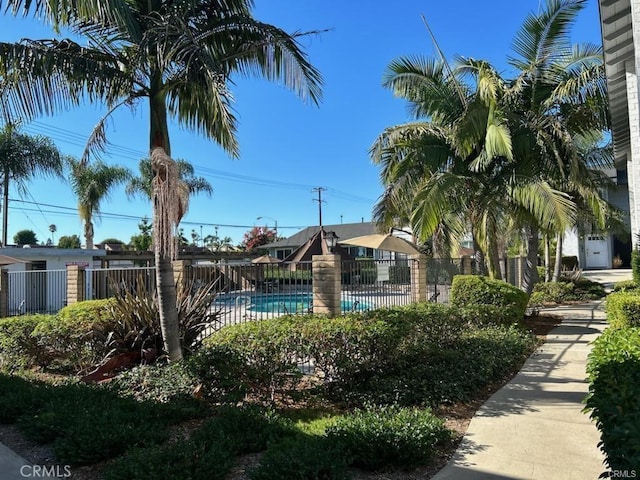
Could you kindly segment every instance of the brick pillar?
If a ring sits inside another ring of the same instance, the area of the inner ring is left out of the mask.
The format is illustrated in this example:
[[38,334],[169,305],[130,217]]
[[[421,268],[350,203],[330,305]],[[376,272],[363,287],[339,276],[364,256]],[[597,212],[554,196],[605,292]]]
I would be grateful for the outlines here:
[[409,256],[411,277],[410,279],[411,297],[412,304],[413,303],[427,302],[427,257],[423,254]]
[[314,314],[326,315],[332,317],[341,315],[341,259],[339,255],[335,254],[329,254],[327,255],[315,255],[312,257],[313,309]]
[[86,300],[85,291],[85,283],[86,273],[84,265],[68,265],[66,274],[67,276],[67,296],[66,300],[67,304],[68,305]]
[[174,283],[179,287],[181,285],[186,286],[191,279],[190,276],[189,268],[191,265],[191,260],[176,260],[172,262]]
[[8,276],[8,270],[2,269],[0,272],[0,318],[8,317],[9,305],[9,299]]
[[473,273],[473,259],[469,256],[464,256],[461,258],[462,264],[462,274],[465,275],[472,275]]

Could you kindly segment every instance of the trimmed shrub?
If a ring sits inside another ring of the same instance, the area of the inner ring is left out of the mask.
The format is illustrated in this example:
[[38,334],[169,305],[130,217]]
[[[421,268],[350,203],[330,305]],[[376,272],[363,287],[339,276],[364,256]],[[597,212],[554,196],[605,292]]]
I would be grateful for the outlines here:
[[626,280],[624,281],[616,282],[613,287],[613,291],[616,292],[623,291],[634,290],[638,289],[638,285],[636,284],[634,280]]
[[51,316],[37,325],[33,333],[58,368],[79,371],[85,370],[98,363],[106,357],[112,349],[109,343],[109,333],[112,329],[113,319],[111,313],[112,298],[104,300],[92,300],[76,303],[65,307],[58,312],[57,316]]
[[279,416],[275,411],[252,405],[240,407],[224,407],[218,410],[215,417],[207,422],[190,436],[194,443],[206,445],[217,442],[225,444],[234,455],[239,455],[260,452],[266,450],[268,446],[296,433],[295,425],[289,420]]
[[352,465],[367,470],[377,470],[387,467],[411,468],[420,465],[426,464],[433,455],[437,447],[451,438],[450,431],[445,428],[443,420],[433,415],[429,409],[421,410],[388,406],[386,407],[376,407],[359,410],[337,419],[336,423],[328,428],[326,434],[327,438],[344,449]]
[[[204,340],[202,349],[193,364],[196,371],[200,374],[209,395],[213,395],[217,389],[226,394],[250,393],[263,400],[272,400],[276,392],[285,392],[302,374],[297,365],[297,360],[302,354],[303,349],[298,333],[299,329],[298,325],[304,317],[287,316],[261,321],[234,325],[223,328]],[[237,389],[232,388],[234,376],[237,383]],[[217,360],[223,360],[222,364],[215,365]],[[213,380],[213,384],[207,385],[207,380]]]
[[347,461],[343,451],[324,438],[312,436],[298,435],[298,436],[286,439],[266,451],[262,458],[258,467],[249,472],[250,480],[342,480],[349,478],[347,471]]
[[133,450],[108,465],[103,474],[104,480],[133,480],[166,479],[215,480],[224,480],[234,463],[234,457],[228,448],[223,444],[218,443],[207,446],[184,440],[170,445],[165,445]]
[[601,433],[601,448],[605,454],[610,469],[620,471],[637,469],[640,464],[640,328],[607,329],[595,342],[588,359],[587,370],[590,382],[589,391],[586,401],[586,407]]
[[39,409],[27,412],[18,419],[19,428],[30,438],[41,443],[53,442],[53,448],[59,461],[75,465],[90,464],[120,455],[131,448],[148,446],[160,443],[168,439],[168,425],[189,418],[182,411],[160,404],[149,402],[139,402],[131,398],[119,397],[106,389],[91,387],[80,384],[70,384],[48,388],[49,396]]
[[632,250],[631,254],[631,258],[632,278],[636,285],[640,285],[640,250],[636,248]]
[[486,305],[491,305],[511,310],[510,314],[520,319],[523,318],[527,307],[528,299],[527,294],[516,287],[503,281],[493,280],[483,276],[467,275],[457,275],[453,279],[450,295],[450,301],[453,306],[466,307],[472,307],[479,304]]
[[640,293],[636,291],[618,291],[607,296],[606,306],[607,320],[611,327],[615,329],[633,326],[640,326]]
[[0,371],[13,371],[32,367],[38,365],[46,364],[44,352],[38,342],[38,338],[32,334],[35,328],[42,322],[51,320],[52,316],[48,315],[25,315],[21,316],[0,319]]
[[541,305],[545,303],[562,303],[572,298],[574,288],[574,284],[569,282],[540,282],[535,284],[532,294],[529,300],[529,305]]
[[0,373],[0,424],[15,423],[22,415],[29,414],[40,409],[49,399],[50,391],[50,387],[44,383],[34,380],[30,380],[14,375],[5,375]]

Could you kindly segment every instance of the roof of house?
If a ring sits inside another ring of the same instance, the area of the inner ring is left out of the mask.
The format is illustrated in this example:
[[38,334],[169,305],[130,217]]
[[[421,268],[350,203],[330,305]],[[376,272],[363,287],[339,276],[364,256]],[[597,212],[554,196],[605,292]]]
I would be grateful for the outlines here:
[[[377,233],[375,224],[372,222],[362,222],[360,223],[355,223],[331,225],[323,225],[324,231],[333,231],[338,237],[338,243],[341,239],[345,239]],[[296,248],[302,245],[314,236],[320,230],[319,226],[308,227],[289,237],[263,246],[262,248]]]
[[[313,236],[284,259],[282,263],[291,262],[296,262],[311,261],[315,255],[325,255],[330,253],[329,247],[322,237],[321,232],[317,231]],[[339,245],[335,245],[333,248],[333,253],[338,254],[344,260],[348,260],[352,259],[344,248]]]

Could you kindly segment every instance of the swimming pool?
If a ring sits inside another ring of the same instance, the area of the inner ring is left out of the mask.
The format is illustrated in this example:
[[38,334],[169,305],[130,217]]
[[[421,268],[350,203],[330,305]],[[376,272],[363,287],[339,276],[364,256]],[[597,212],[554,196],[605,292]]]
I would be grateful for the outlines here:
[[[238,297],[241,303],[247,305],[247,310],[252,312],[263,313],[276,313],[280,314],[297,313],[308,313],[312,305],[310,293],[292,294],[275,294],[270,294],[254,296]],[[343,312],[368,310],[371,306],[354,299],[349,300],[342,300],[341,307]]]

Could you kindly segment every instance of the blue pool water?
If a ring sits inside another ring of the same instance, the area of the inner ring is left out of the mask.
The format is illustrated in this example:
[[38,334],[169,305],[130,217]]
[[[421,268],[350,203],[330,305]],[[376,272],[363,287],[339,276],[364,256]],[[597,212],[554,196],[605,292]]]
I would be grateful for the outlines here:
[[[269,294],[247,298],[248,308],[249,311],[264,313],[307,313],[311,307],[310,294]],[[369,306],[356,300],[342,300],[341,307],[343,312],[369,310]]]

